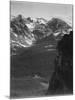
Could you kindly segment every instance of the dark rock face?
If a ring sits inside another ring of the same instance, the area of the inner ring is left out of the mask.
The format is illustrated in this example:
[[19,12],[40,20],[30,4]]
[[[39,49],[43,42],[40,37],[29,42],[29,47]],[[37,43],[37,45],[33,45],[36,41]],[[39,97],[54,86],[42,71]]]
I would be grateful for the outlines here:
[[53,33],[56,32],[62,31],[60,32],[65,31],[66,33],[68,29],[71,28],[66,22],[58,18],[53,18],[49,21],[48,22],[47,24],[50,29],[52,29]]
[[64,35],[62,39],[62,40],[59,41],[57,46],[58,54],[58,55],[55,60],[55,70],[53,74],[52,78],[49,83],[48,94],[63,94],[68,93],[72,94],[73,92],[73,31],[71,31],[69,35]]

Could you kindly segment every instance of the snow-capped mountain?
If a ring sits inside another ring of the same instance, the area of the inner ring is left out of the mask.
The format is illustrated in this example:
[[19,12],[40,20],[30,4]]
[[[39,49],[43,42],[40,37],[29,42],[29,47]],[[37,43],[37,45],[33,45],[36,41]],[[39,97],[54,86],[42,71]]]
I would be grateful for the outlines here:
[[[25,23],[26,23],[25,19],[22,18],[22,16],[17,16],[19,17],[15,17],[11,20],[10,27],[11,27],[10,30],[11,46],[11,48],[15,48],[11,50],[14,51],[12,50],[17,50],[20,46],[21,48],[24,47],[22,48],[29,47],[33,44],[33,43],[35,40],[34,36],[30,31],[28,27],[27,27]],[[17,49],[15,49],[16,47]]]
[[47,22],[48,21],[43,18],[34,18],[36,19],[32,18],[26,18],[32,20],[28,23],[26,23],[27,27],[30,29],[31,33],[37,25],[41,25],[42,24],[46,25]]
[[[62,38],[61,37],[65,34],[68,34],[71,29],[72,31],[72,27],[64,21],[61,19],[57,18],[53,18],[48,21],[43,18],[34,18],[36,19],[32,18],[28,17],[29,18],[25,18],[21,15],[16,16],[18,17],[13,16],[11,17],[10,28],[10,36],[11,42],[10,40],[11,44],[11,52],[15,51],[13,52],[15,52],[20,48],[26,48],[36,45],[37,43],[37,41],[41,41],[39,42],[38,43],[41,43],[42,40],[42,44],[46,39],[48,43],[50,40],[52,41],[54,41],[54,39],[58,40]],[[52,40],[51,39],[52,36],[53,39]],[[47,36],[47,40],[46,38]]]
[[34,22],[30,22],[32,23],[26,23],[27,28],[28,27],[31,32],[33,32],[34,29],[36,25]]
[[52,31],[53,35],[55,36],[57,40],[61,39],[62,36],[64,36],[64,34],[69,34],[72,29],[72,27],[65,21],[59,18],[53,18],[49,21],[48,22],[47,24],[48,26]]
[[40,24],[46,24],[47,22],[47,20],[43,18],[37,18],[37,22]]

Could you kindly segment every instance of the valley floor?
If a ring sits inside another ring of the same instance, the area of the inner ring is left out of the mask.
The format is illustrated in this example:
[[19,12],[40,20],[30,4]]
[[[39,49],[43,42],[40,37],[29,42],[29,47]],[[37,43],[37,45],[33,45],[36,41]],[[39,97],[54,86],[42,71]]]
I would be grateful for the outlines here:
[[45,95],[47,91],[48,87],[49,83],[48,85],[48,80],[47,80],[43,78],[37,77],[32,77],[34,78],[30,77],[26,77],[24,78],[18,78],[14,79],[16,78],[11,79],[11,96],[9,97],[14,98],[22,98],[26,97],[24,98],[29,97],[34,97],[41,96],[45,96]]

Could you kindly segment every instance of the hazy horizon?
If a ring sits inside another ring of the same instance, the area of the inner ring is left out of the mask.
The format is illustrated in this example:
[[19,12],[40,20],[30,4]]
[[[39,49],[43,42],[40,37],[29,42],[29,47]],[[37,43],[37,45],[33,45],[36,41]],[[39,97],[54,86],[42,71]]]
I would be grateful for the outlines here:
[[48,20],[52,17],[56,17],[63,18],[67,20],[70,20],[71,24],[72,22],[72,12],[73,6],[70,4],[59,4],[45,3],[40,3],[36,2],[38,3],[34,2],[20,1],[10,1],[10,7],[11,7],[10,11],[10,15],[16,16],[20,14],[26,18],[28,17],[37,18],[42,18],[40,17],[47,19]]

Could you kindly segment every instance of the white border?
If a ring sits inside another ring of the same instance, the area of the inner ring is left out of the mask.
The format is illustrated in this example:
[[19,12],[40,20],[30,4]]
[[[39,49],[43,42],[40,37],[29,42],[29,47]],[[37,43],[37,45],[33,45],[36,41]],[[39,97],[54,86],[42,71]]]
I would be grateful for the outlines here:
[[[0,3],[0,99],[2,100],[6,100],[9,98],[5,96],[9,96],[10,90],[9,92],[10,88],[10,75],[9,77],[10,73],[10,59],[9,54],[10,56],[9,49],[10,51],[9,47],[10,49],[9,42],[10,44],[9,39],[10,41],[9,37],[10,35],[9,30],[10,22],[9,24],[10,20],[9,22],[10,16],[9,17],[10,12],[10,8],[9,10],[10,6],[9,5],[10,1],[8,0],[1,0]],[[42,98],[44,97],[36,98],[25,98],[28,100],[36,100],[34,99],[38,100],[42,100],[40,99],[45,100],[51,100],[49,99],[54,100],[65,100],[63,99],[68,100],[66,99],[70,100],[74,100],[74,96],[75,98],[74,94],[73,96],[60,96],[50,97],[46,97]],[[22,0],[23,1],[28,1],[39,2],[54,3],[73,4],[75,7],[75,0]],[[21,0],[17,0],[20,1],[21,1]],[[75,17],[75,12],[74,15]],[[75,44],[75,41],[73,41],[74,42]],[[75,58],[75,53],[74,56]],[[75,27],[74,28],[75,30]],[[75,39],[75,36],[74,37]],[[74,81],[75,83],[75,80]],[[74,89],[75,91],[75,88]]]

